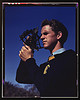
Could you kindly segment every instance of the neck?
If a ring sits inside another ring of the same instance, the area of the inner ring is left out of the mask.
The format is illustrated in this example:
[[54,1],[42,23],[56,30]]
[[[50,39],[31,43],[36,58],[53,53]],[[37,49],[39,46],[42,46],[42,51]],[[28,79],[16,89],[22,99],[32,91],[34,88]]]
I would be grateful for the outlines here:
[[51,54],[59,49],[61,49],[63,47],[60,42],[57,42],[56,46],[51,50],[50,51]]

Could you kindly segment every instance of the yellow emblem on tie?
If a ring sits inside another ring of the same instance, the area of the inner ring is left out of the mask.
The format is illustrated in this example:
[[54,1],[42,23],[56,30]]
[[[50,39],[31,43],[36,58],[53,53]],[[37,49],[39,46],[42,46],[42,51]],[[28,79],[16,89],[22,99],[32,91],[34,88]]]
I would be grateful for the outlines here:
[[50,68],[50,65],[47,65],[44,70],[43,74],[46,74],[47,73],[47,69]]
[[48,61],[49,61],[55,58],[54,56],[50,56],[48,59]]

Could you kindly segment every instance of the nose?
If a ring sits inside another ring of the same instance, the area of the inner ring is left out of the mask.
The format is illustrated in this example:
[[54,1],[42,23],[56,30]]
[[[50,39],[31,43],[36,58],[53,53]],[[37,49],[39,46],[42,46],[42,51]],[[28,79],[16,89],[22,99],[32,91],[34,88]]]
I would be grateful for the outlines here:
[[41,35],[40,39],[42,40],[46,37],[44,35]]

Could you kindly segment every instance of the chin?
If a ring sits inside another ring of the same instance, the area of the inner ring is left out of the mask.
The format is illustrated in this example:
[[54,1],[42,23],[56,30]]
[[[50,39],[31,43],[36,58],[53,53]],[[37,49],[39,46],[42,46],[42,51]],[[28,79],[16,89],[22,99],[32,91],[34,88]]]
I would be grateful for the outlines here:
[[55,46],[50,46],[44,45],[44,49],[52,50],[54,47]]
[[44,45],[44,47],[45,49],[49,49],[49,46]]

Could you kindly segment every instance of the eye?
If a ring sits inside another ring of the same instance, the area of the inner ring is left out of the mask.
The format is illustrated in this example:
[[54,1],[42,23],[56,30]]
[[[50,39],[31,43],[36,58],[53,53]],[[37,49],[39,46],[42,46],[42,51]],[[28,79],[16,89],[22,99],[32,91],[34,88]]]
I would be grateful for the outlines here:
[[42,34],[46,35],[49,33],[45,32]]
[[49,33],[45,32],[41,34],[40,37],[43,35],[47,35]]

